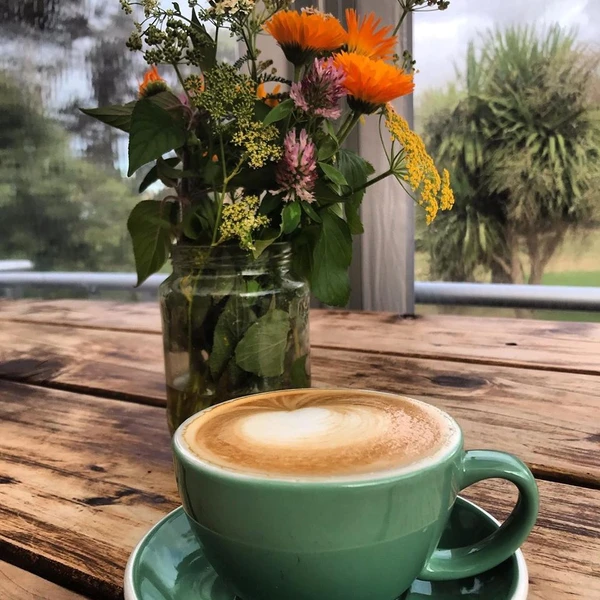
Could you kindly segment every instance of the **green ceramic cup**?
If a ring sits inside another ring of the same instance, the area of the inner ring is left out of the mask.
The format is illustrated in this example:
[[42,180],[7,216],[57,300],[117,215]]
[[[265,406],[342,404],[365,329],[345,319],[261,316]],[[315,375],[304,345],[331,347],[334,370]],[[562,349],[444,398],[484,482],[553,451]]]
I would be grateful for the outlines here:
[[[430,581],[459,579],[483,573],[506,560],[519,548],[534,526],[538,510],[538,492],[534,478],[525,464],[511,455],[490,450],[464,451],[461,429],[443,453],[427,466],[400,475],[368,479],[318,482],[271,479],[235,473],[203,463],[187,448],[182,432],[197,415],[181,426],[174,436],[173,443],[178,487],[188,519],[214,569],[242,600],[394,600],[400,597],[417,577]],[[468,486],[488,478],[507,479],[518,487],[519,499],[511,515],[498,531],[478,544],[454,549],[436,549],[457,495]]]

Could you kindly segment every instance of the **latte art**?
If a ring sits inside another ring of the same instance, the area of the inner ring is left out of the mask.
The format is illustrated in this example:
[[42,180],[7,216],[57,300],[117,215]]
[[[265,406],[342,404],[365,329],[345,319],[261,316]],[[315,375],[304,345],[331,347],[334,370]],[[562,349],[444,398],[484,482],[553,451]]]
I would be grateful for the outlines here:
[[191,451],[201,459],[216,466],[240,472],[267,476],[305,478],[363,475],[398,469],[420,462],[448,447],[457,430],[443,413],[434,408],[406,398],[372,392],[309,390],[297,390],[264,394],[221,405],[203,413],[186,428],[183,438]]

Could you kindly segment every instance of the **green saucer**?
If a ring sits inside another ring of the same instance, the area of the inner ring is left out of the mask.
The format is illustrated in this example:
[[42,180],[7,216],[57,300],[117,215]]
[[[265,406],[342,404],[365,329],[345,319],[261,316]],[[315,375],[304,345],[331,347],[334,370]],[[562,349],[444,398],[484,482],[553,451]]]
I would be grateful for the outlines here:
[[[205,559],[202,549],[189,528],[183,509],[179,508],[164,518],[145,536],[132,553],[126,569],[124,587],[125,600],[236,600]],[[502,565],[479,576],[458,581],[435,582],[415,581],[410,590],[402,596],[401,600],[420,600],[426,598],[436,600],[474,599],[483,600],[526,600],[528,588],[528,572],[522,553],[519,551]],[[486,537],[498,527],[498,523],[487,513],[475,505],[458,497],[449,523],[440,544],[442,548],[452,548],[473,543]]]

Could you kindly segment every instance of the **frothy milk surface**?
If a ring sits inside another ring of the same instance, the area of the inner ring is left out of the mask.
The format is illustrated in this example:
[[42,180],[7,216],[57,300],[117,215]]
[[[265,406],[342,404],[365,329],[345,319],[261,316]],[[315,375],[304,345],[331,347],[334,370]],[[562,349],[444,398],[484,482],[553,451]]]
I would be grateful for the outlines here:
[[310,478],[361,476],[400,469],[425,462],[454,445],[459,432],[455,424],[440,411],[422,403],[398,396],[349,390],[332,391],[316,390],[285,391],[265,394],[218,406],[202,414],[188,425],[183,435],[186,446],[201,460],[216,466],[241,473],[275,477]]

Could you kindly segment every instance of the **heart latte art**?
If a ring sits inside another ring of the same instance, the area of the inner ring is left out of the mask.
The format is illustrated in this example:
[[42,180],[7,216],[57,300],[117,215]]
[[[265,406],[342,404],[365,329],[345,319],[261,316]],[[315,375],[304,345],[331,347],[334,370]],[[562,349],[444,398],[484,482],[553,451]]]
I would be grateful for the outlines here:
[[297,390],[271,393],[250,397],[216,407],[199,415],[185,430],[184,439],[189,449],[200,459],[215,466],[244,473],[278,477],[309,478],[362,475],[398,470],[423,461],[454,445],[457,429],[445,415],[433,407],[406,398],[372,392],[309,390]]

